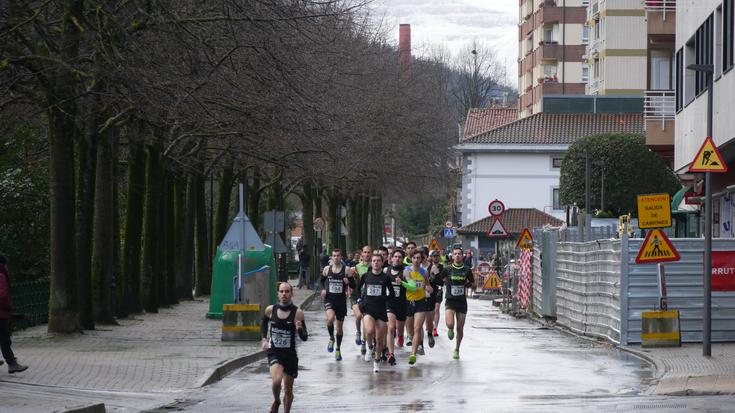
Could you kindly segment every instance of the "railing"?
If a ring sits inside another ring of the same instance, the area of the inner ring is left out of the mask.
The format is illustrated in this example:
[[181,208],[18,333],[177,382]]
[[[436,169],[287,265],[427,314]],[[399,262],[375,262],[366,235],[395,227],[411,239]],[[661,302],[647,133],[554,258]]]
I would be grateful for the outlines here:
[[651,90],[645,91],[644,104],[644,118],[647,120],[660,120],[663,122],[667,120],[673,120],[675,117],[675,91],[671,90]]
[[647,12],[658,12],[662,13],[663,20],[666,20],[666,13],[671,13],[676,11],[676,0],[644,0],[644,6]]
[[587,9],[588,11],[588,19],[586,20],[591,20],[595,18],[600,12],[604,7],[605,1],[606,0],[592,0],[589,5]]
[[13,303],[13,313],[21,314],[23,318],[13,321],[13,327],[16,330],[34,326],[40,324],[48,323],[48,308],[50,288],[50,282],[48,278],[32,281],[19,282],[11,284],[11,291]]

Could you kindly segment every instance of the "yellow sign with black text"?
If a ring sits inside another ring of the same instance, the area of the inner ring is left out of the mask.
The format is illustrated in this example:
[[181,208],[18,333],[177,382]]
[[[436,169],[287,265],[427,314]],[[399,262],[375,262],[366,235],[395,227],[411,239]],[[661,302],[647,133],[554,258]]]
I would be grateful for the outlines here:
[[662,194],[649,194],[637,196],[638,217],[638,227],[642,229],[670,227],[672,225],[671,218],[671,200],[669,194],[664,193]]

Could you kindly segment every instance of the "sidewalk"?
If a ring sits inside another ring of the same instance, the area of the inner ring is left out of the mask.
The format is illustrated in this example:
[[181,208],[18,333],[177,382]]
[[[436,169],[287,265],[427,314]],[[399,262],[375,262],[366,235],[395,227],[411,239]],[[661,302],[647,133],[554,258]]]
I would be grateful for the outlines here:
[[[94,330],[79,335],[63,336],[47,334],[45,324],[13,334],[13,348],[21,362],[30,366],[26,372],[10,375],[4,367],[0,368],[0,396],[3,400],[0,411],[57,411],[81,406],[84,398],[68,398],[63,389],[86,392],[92,394],[102,393],[139,394],[175,394],[184,390],[203,386],[219,380],[230,372],[263,356],[259,342],[221,342],[221,320],[209,320],[205,316],[209,308],[208,299],[198,299],[161,309],[159,313],[138,315],[132,318],[118,320],[119,326],[99,326]],[[27,401],[18,389],[27,388],[30,384],[38,389],[44,387],[59,393],[56,401],[53,396],[45,397],[43,401],[51,410],[28,410],[39,402],[38,395],[30,393]],[[312,291],[295,289],[294,303],[300,305],[312,296]]]
[[662,395],[700,395],[723,394],[735,394],[735,343],[713,343],[711,349],[712,357],[703,357],[701,343],[688,343],[679,348],[642,348],[638,346],[625,346],[621,348],[647,360],[655,365],[658,382],[651,390],[651,394]]

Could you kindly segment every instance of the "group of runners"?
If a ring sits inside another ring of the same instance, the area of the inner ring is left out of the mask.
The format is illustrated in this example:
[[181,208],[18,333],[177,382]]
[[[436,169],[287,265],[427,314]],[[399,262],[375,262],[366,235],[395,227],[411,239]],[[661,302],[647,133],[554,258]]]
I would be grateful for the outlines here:
[[[382,363],[396,364],[395,348],[409,347],[408,364],[414,366],[419,355],[424,355],[424,326],[429,347],[434,348],[442,300],[445,304],[445,320],[449,340],[456,339],[452,357],[458,360],[467,311],[467,294],[477,287],[470,267],[465,266],[463,250],[457,246],[452,250],[451,261],[443,265],[439,251],[418,248],[414,242],[409,242],[404,249],[381,248],[374,250],[368,245],[361,249],[359,262],[351,267],[345,264],[341,250],[333,249],[330,262],[322,271],[321,294],[326,315],[328,336],[327,351],[334,354],[336,362],[342,360],[343,325],[347,312],[348,299],[355,318],[356,333],[355,341],[366,361],[373,360],[373,372],[379,372]],[[270,412],[277,412],[279,408],[281,387],[284,388],[284,411],[288,413],[293,401],[293,381],[298,375],[298,360],[295,344],[297,334],[305,342],[308,337],[303,312],[292,304],[293,288],[289,283],[280,283],[278,289],[278,303],[266,309],[261,326],[262,345],[268,354],[274,399]]]

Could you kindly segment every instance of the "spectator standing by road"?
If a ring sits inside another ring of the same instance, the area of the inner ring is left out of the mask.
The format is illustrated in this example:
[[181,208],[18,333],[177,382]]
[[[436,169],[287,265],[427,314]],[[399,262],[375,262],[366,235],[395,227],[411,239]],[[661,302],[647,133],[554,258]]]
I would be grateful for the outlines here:
[[12,303],[10,289],[9,272],[7,264],[7,260],[4,255],[0,254],[0,348],[3,357],[7,363],[9,374],[25,371],[28,367],[18,363],[11,348],[11,319]]
[[302,245],[302,247],[299,251],[299,282],[298,286],[300,290],[303,286],[310,290],[309,280],[308,282],[311,256],[308,252],[308,245]]

